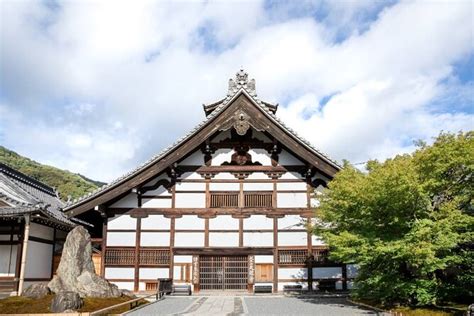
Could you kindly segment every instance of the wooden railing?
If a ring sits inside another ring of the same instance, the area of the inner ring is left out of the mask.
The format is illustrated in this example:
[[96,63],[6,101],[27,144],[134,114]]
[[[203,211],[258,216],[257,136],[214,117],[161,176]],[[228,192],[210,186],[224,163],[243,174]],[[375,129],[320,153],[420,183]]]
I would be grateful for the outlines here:
[[[309,254],[307,249],[280,249],[278,252],[278,263],[281,265],[292,265],[296,264],[301,265],[305,265]],[[328,255],[328,249],[313,249],[312,253],[314,258],[314,262],[321,263],[327,261]]]
[[[135,264],[135,248],[107,248],[105,255],[105,265],[109,265],[132,266]],[[168,249],[153,249],[141,248],[139,251],[139,264],[144,266],[149,265],[168,265],[170,262],[170,253]]]
[[237,208],[240,204],[244,207],[255,208],[272,208],[272,192],[243,192],[243,201],[239,202],[239,192],[210,192],[210,208]]

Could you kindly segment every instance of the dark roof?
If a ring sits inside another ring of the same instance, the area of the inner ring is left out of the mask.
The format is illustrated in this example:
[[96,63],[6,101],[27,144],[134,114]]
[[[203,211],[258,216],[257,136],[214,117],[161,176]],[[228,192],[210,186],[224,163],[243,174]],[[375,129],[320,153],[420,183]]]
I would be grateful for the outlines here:
[[66,226],[74,226],[75,224],[67,218],[61,209],[66,205],[59,199],[56,191],[49,186],[18,171],[4,164],[0,163],[0,198],[11,206],[5,207],[0,207],[0,217],[12,217],[29,213],[40,213],[48,219]]

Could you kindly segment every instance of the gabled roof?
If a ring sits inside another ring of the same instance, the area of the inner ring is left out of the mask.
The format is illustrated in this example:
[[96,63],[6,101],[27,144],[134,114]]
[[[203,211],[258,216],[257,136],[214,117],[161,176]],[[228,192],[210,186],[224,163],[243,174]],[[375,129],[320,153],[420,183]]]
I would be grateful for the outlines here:
[[[293,140],[297,147],[303,147],[309,154],[313,155],[314,164],[319,168],[323,168],[330,177],[342,168],[337,162],[331,159],[325,154],[321,152],[300,136],[293,130],[285,125],[274,113],[276,110],[277,105],[272,105],[275,110],[269,104],[257,99],[255,91],[255,81],[251,79],[251,84],[242,81],[237,85],[231,86],[233,82],[231,78],[229,86],[230,93],[223,99],[212,105],[212,109],[204,120],[188,133],[173,144],[136,168],[118,178],[110,183],[105,185],[86,195],[69,203],[64,209],[69,216],[77,215],[105,202],[105,198],[101,198],[104,194],[109,194],[108,200],[123,193],[142,182],[146,181],[151,177],[161,172],[192,150],[188,148],[188,152],[184,151],[180,153],[175,152],[196,139],[201,142],[203,138],[198,137],[200,133],[206,132],[210,135],[218,130],[222,126],[224,112],[239,100],[248,100],[247,104],[252,104],[254,109],[259,112],[255,115],[275,125],[279,130],[279,134],[289,139]],[[128,183],[128,187],[121,188],[121,185]],[[216,126],[212,125],[218,121],[220,122]],[[242,69],[237,75],[241,74]],[[194,143],[199,145],[202,143]]]
[[0,218],[8,218],[26,214],[27,213],[34,213],[43,214],[48,220],[70,227],[76,225],[69,219],[68,219],[62,211],[64,204],[58,197],[55,190],[47,185],[32,178],[4,164],[0,163],[0,198],[10,206],[4,207],[0,207]]

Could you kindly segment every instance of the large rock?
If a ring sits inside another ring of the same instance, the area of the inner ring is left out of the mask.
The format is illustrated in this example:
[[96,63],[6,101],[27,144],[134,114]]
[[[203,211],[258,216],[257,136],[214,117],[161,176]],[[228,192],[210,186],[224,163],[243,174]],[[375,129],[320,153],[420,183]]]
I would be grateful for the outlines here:
[[23,291],[21,295],[24,296],[36,299],[38,299],[42,298],[47,295],[50,294],[50,290],[46,284],[42,283],[37,283],[31,285]]
[[56,313],[61,313],[67,310],[75,310],[80,309],[83,305],[83,301],[79,294],[75,292],[62,292],[55,295],[55,296],[51,302],[50,308],[51,312]]
[[68,292],[76,292],[82,297],[118,297],[122,295],[117,286],[110,283],[106,280],[95,274],[94,265],[92,259],[92,250],[90,236],[86,229],[82,226],[78,226],[69,233],[64,244],[61,259],[58,267],[56,276],[48,283],[48,287],[55,293]]

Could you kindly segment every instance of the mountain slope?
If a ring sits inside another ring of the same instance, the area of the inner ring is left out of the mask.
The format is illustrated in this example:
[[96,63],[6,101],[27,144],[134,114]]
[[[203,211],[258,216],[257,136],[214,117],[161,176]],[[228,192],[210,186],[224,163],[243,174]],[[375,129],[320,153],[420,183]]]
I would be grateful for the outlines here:
[[67,200],[68,196],[75,198],[79,197],[87,193],[104,184],[104,183],[92,180],[82,175],[73,173],[69,171],[46,165],[41,164],[28,158],[22,156],[0,145],[0,162],[5,164],[31,177],[57,189],[62,199]]

